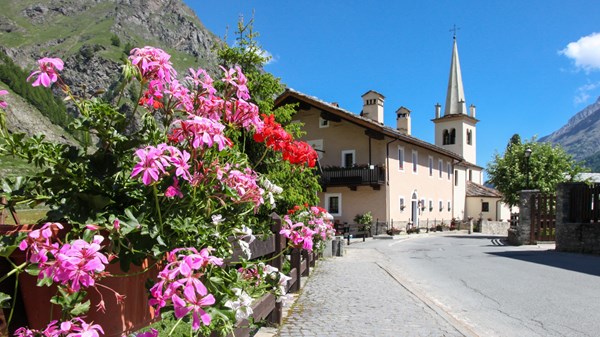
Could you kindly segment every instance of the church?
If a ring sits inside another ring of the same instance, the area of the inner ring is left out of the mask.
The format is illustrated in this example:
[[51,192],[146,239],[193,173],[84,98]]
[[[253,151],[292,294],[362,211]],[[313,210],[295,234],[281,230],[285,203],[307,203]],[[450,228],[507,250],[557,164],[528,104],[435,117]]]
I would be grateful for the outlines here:
[[384,125],[384,95],[371,89],[362,95],[363,107],[360,114],[345,110],[334,103],[329,103],[289,88],[276,99],[275,105],[296,104],[297,111],[292,122],[299,122],[306,133],[301,139],[312,145],[319,155],[319,171],[322,190],[319,194],[320,204],[340,223],[353,223],[355,216],[371,211],[374,220],[385,223],[396,228],[449,226],[452,220],[483,219],[493,221],[507,221],[510,216],[509,210],[501,201],[501,195],[495,190],[483,185],[483,169],[476,161],[477,129],[476,107],[466,105],[456,39],[454,37],[445,107],[435,104],[434,126],[435,140],[432,144],[411,135],[411,111],[402,106],[395,110],[396,128]]

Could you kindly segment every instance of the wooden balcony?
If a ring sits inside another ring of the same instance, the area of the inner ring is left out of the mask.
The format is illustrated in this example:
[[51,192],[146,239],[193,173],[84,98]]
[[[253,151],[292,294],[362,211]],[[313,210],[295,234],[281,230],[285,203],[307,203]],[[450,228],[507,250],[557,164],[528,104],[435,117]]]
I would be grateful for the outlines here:
[[385,168],[375,165],[372,166],[344,168],[340,167],[331,168],[323,168],[320,182],[324,190],[328,187],[339,186],[346,186],[353,190],[356,190],[357,186],[370,186],[379,191],[381,185],[385,183]]

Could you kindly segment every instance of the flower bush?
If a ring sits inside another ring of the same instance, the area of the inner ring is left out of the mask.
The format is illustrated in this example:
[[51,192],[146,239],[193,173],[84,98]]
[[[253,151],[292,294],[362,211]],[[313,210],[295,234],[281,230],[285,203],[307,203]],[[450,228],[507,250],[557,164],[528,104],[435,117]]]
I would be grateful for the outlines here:
[[[104,333],[101,327],[82,318],[88,310],[103,310],[105,304],[84,301],[87,292],[97,290],[99,280],[110,275],[104,268],[110,263],[119,263],[124,270],[149,258],[159,264],[162,269],[150,290],[150,304],[164,314],[171,313],[180,321],[191,325],[191,333],[204,335],[216,330],[223,334],[230,332],[237,321],[251,315],[250,300],[270,290],[283,300],[288,277],[261,262],[239,261],[241,268],[224,265],[223,260],[232,256],[234,242],[250,257],[249,245],[256,233],[269,233],[270,215],[278,201],[287,204],[283,196],[287,177],[312,170],[318,156],[308,144],[297,140],[278,122],[273,114],[261,114],[257,105],[251,102],[247,79],[239,66],[222,69],[222,78],[215,82],[204,69],[189,69],[189,74],[180,82],[167,54],[156,47],[134,48],[123,68],[123,81],[116,105],[96,97],[86,98],[76,97],[59,75],[65,64],[58,58],[42,58],[28,79],[35,86],[58,85],[80,114],[71,126],[91,142],[80,148],[47,142],[42,135],[28,138],[21,134],[9,134],[4,123],[0,124],[2,136],[0,155],[19,156],[40,167],[39,173],[25,181],[22,188],[9,197],[36,203],[42,202],[51,207],[44,225],[28,234],[17,246],[28,255],[26,263],[15,268],[37,275],[39,286],[57,285],[57,295],[53,301],[62,306],[62,321],[51,321],[44,331],[22,328],[16,331],[16,336],[96,336]],[[282,234],[289,239],[289,246],[309,250],[322,249],[322,242],[334,234],[324,209],[303,205],[284,215]],[[127,87],[140,89],[133,111],[125,112],[119,106]],[[289,170],[272,174],[265,166],[284,160]],[[4,257],[17,245],[4,246]],[[136,115],[141,122],[137,128],[130,121]],[[56,231],[67,230],[67,234],[60,238]],[[123,295],[115,293],[116,299],[122,301]],[[0,100],[0,108],[6,108],[6,103]],[[154,335],[153,330],[140,335]]]

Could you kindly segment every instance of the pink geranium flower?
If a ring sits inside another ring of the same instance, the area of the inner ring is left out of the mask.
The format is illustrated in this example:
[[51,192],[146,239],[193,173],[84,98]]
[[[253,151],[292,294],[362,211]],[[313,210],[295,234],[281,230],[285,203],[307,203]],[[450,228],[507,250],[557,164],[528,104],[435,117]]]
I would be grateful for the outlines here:
[[[0,99],[0,108],[6,108],[8,105],[5,101]],[[6,90],[0,90],[0,95],[7,95],[8,93],[8,91]]]
[[177,178],[174,177],[173,179],[174,183],[166,189],[165,193],[165,197],[172,198],[176,197],[182,198],[184,197],[179,187],[178,181]]
[[169,165],[167,158],[163,155],[163,151],[160,146],[166,144],[160,144],[159,147],[150,146],[142,149],[138,149],[135,153],[139,160],[135,166],[131,174],[132,178],[142,173],[142,181],[145,185],[149,185],[159,180],[161,174],[165,173],[165,167]]
[[50,87],[50,85],[58,80],[58,75],[57,71],[62,71],[64,66],[64,62],[59,58],[43,58],[38,61],[39,70],[33,71],[27,79],[28,82],[32,77],[37,76],[35,80],[31,85],[35,87],[41,85],[45,87]]
[[183,290],[185,300],[176,295],[173,295],[172,299],[174,307],[175,317],[179,319],[185,316],[192,311],[192,330],[198,330],[200,326],[200,321],[207,326],[211,323],[211,316],[204,311],[203,307],[212,305],[216,302],[213,295],[207,293],[206,288],[199,292],[193,287],[188,286]]

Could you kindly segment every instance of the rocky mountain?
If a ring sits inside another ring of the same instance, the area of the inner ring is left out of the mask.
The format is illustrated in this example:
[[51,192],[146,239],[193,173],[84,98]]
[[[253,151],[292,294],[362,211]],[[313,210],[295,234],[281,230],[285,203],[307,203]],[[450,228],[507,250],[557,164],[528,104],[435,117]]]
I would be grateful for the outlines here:
[[[121,61],[128,53],[131,48],[149,45],[161,48],[172,55],[171,60],[181,75],[190,67],[202,67],[214,73],[217,68],[216,56],[211,49],[221,41],[205,28],[194,12],[180,0],[0,0],[0,52],[5,52],[17,65],[30,72],[35,66],[35,61],[42,57],[61,57],[65,62],[65,70],[61,73],[67,84],[79,95],[89,95],[100,89],[109,89],[119,78]],[[8,118],[9,129],[25,131],[37,130],[45,121],[38,123],[39,117],[25,103],[8,108],[7,114],[30,114],[31,118],[24,118],[35,125],[28,127],[14,124],[21,118]],[[0,88],[7,88],[6,83],[0,82]]]
[[550,142],[554,144],[559,144],[578,161],[582,161],[595,172],[600,172],[600,96],[597,101],[576,114],[562,127],[558,130],[538,140],[542,142]]

